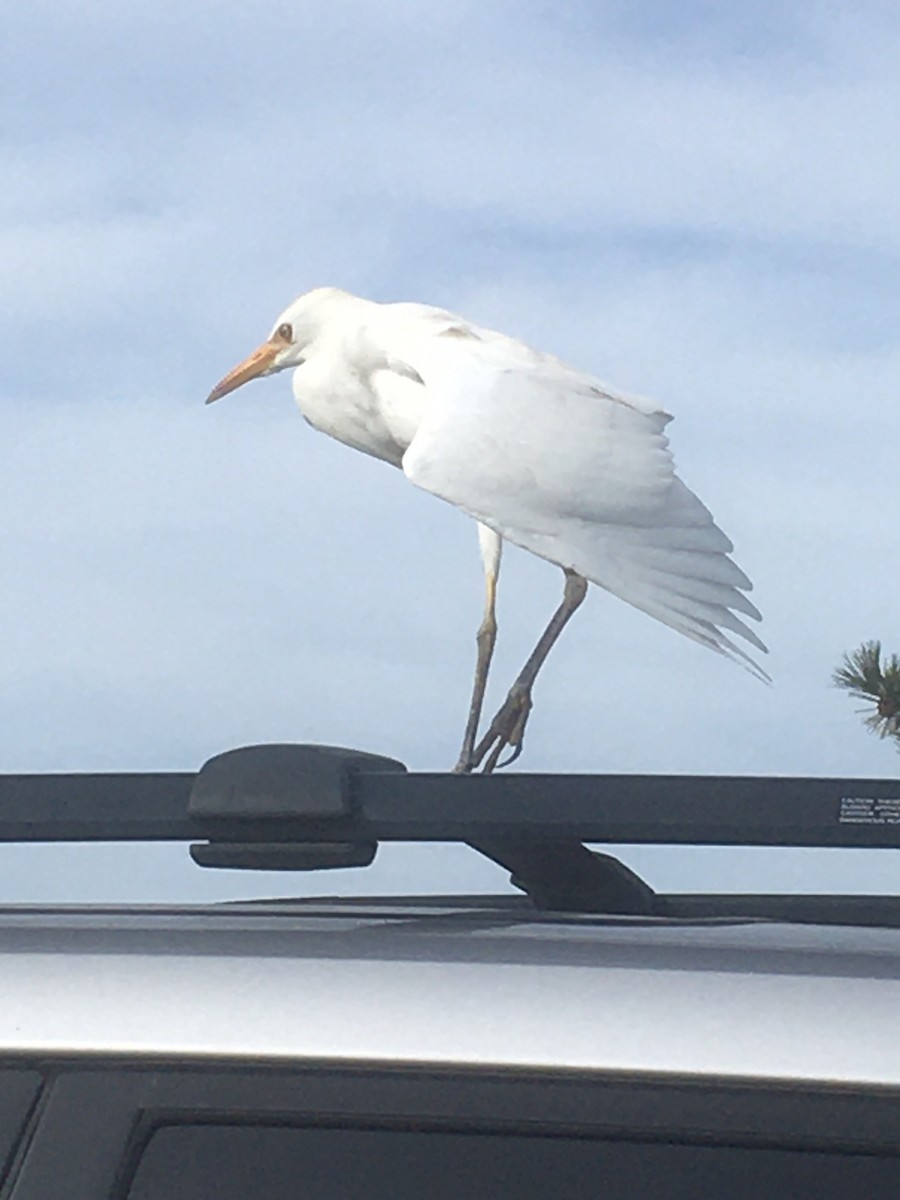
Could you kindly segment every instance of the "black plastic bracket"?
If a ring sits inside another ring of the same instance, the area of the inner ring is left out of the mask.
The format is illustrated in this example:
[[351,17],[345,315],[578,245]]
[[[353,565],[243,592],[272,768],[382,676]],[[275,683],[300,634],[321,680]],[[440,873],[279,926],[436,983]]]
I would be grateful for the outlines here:
[[288,819],[310,821],[351,818],[356,810],[352,788],[353,775],[359,770],[405,772],[405,764],[386,757],[348,749],[315,745],[273,744],[238,748],[215,756],[203,765],[195,778],[188,804],[188,816],[205,821],[223,819],[228,821],[261,819],[270,820]]
[[625,913],[635,915],[654,915],[660,912],[660,898],[648,884],[616,857],[591,850],[576,840],[544,839],[496,839],[468,843],[476,850],[509,871],[511,884],[526,893],[537,909],[544,910],[579,912]]
[[377,843],[371,842],[315,842],[295,843],[239,843],[221,842],[190,844],[189,853],[194,862],[203,867],[252,870],[291,871],[316,870],[335,868],[364,867],[371,864],[377,851]]
[[200,866],[221,868],[267,870],[313,870],[370,865],[376,855],[377,843],[365,834],[352,837],[359,807],[352,783],[357,771],[405,773],[405,764],[386,757],[334,747],[277,744],[241,748],[220,754],[207,762],[196,775],[188,803],[188,816],[202,823],[214,840],[190,846],[191,857]]

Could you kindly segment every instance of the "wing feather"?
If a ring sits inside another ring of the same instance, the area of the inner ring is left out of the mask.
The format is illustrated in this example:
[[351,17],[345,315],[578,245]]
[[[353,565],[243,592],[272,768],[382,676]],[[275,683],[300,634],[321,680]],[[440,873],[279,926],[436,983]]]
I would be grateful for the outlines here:
[[619,394],[597,380],[503,336],[471,327],[474,336],[441,337],[431,329],[405,343],[399,352],[423,380],[427,393],[425,413],[402,461],[403,470],[414,484],[456,505],[515,544],[579,574],[692,639],[737,660],[765,680],[767,674],[722,631],[728,630],[764,653],[766,646],[736,613],[758,621],[760,613],[744,594],[753,585],[728,555],[734,547],[699,499],[676,477],[665,428],[671,417],[648,401]]

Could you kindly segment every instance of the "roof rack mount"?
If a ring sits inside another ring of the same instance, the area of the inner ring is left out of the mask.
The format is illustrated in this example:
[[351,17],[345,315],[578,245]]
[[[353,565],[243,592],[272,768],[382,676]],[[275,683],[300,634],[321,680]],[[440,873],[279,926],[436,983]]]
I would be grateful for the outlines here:
[[190,840],[193,860],[205,866],[278,870],[303,870],[368,865],[381,841],[450,841],[466,843],[505,867],[539,907],[638,913],[657,912],[661,898],[617,859],[588,850],[583,843],[899,848],[900,844],[900,781],[779,777],[519,774],[469,776],[410,773],[397,760],[336,747],[266,744],[233,750],[210,759],[197,774],[0,776],[0,842]]

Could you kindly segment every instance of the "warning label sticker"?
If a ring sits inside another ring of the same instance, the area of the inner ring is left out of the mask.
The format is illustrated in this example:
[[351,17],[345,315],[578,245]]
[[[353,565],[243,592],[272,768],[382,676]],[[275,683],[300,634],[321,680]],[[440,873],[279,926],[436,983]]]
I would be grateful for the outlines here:
[[900,797],[870,797],[844,796],[840,800],[839,822],[843,824],[900,825]]

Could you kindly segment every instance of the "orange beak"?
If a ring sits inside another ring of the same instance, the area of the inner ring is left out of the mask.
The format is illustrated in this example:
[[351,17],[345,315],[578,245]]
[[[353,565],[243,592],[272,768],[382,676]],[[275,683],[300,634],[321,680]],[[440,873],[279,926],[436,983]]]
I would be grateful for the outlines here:
[[249,381],[260,376],[271,367],[277,355],[284,347],[284,342],[271,340],[262,344],[225,376],[212,390],[206,400],[207,405],[223,397]]

